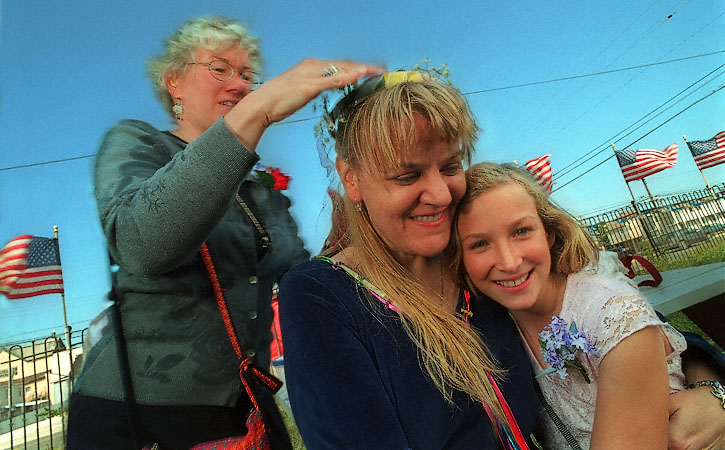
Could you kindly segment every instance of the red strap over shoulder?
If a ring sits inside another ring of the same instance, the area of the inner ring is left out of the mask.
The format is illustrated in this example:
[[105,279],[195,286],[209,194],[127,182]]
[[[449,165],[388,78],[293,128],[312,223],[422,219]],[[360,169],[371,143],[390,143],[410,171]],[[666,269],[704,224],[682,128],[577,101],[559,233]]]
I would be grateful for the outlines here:
[[245,374],[254,377],[257,381],[262,383],[275,393],[281,388],[282,382],[270,374],[252,365],[250,358],[245,358],[240,344],[238,340],[218,276],[215,269],[211,256],[206,243],[203,243],[200,249],[200,253],[215,294],[218,307],[222,316],[229,339],[237,356],[240,360],[240,379],[256,411],[261,411],[253,391]]
[[644,280],[638,283],[638,286],[642,286],[657,287],[663,280],[662,276],[652,263],[643,257],[634,255],[631,255],[619,258],[622,263],[628,270],[627,276],[634,279],[635,275],[632,265],[632,261],[636,261],[651,275],[653,279]]

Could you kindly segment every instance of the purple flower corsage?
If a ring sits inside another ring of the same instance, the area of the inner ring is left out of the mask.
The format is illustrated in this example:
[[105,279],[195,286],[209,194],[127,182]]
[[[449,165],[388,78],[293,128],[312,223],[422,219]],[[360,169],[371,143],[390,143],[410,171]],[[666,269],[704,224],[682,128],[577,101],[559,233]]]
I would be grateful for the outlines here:
[[552,320],[539,335],[539,341],[541,348],[542,359],[550,366],[535,378],[554,372],[563,380],[567,375],[567,368],[577,369],[583,376],[587,383],[591,383],[585,367],[576,356],[577,350],[587,354],[598,358],[600,355],[596,346],[590,343],[585,333],[578,330],[574,321],[567,330],[567,322],[555,314]]

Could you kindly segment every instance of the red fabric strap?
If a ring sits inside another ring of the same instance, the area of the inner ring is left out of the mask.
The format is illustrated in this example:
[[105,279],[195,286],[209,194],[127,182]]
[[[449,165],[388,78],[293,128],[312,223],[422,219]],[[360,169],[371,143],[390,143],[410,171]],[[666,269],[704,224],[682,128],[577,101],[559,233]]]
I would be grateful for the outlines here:
[[235,331],[223,292],[209,251],[206,243],[203,243],[200,249],[200,253],[214,291],[218,307],[220,311],[230,340],[236,354],[239,359],[243,359],[243,353]]
[[259,407],[252,389],[246,377],[247,374],[255,378],[260,382],[276,393],[282,387],[282,382],[264,371],[252,365],[250,358],[244,356],[241,346],[238,340],[218,276],[206,243],[203,243],[200,249],[201,257],[207,271],[226,330],[230,341],[238,358],[241,359],[239,375],[243,385],[256,411],[260,411]]
[[622,263],[628,270],[627,276],[634,279],[635,275],[632,265],[632,261],[636,261],[651,275],[653,279],[644,280],[638,283],[638,286],[643,286],[656,287],[661,283],[663,279],[660,273],[651,262],[643,257],[634,255],[631,255],[619,258]]

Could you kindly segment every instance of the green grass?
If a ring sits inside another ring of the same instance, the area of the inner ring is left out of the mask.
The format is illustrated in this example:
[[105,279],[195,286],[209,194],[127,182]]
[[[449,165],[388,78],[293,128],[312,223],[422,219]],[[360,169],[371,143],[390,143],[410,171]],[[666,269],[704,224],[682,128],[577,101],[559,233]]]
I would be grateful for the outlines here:
[[280,411],[281,413],[289,434],[293,450],[305,450],[306,448],[301,437],[298,429],[292,417],[286,413],[285,408],[280,407]]
[[660,272],[670,270],[692,267],[725,261],[725,241],[718,241],[720,242],[702,244],[692,247],[682,259],[673,260],[669,254],[657,254],[647,246],[643,244],[643,256],[651,262]]

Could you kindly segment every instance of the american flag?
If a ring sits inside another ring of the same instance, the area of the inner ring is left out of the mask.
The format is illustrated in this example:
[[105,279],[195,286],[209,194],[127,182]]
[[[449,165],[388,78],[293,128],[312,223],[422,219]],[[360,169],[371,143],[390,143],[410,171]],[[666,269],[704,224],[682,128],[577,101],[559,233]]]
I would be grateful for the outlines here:
[[22,298],[51,293],[64,293],[61,266],[57,246],[57,240],[53,239],[24,235],[12,239],[0,252],[0,292],[10,299]]
[[530,172],[539,184],[551,195],[553,184],[551,166],[549,162],[550,154],[543,156],[531,160],[525,164],[526,169]]
[[725,131],[717,133],[712,139],[704,141],[693,141],[687,143],[697,165],[700,170],[714,166],[725,162]]
[[677,159],[678,145],[675,143],[666,148],[663,152],[648,149],[628,150],[616,151],[615,153],[626,182],[638,180],[658,172],[675,166]]

